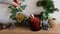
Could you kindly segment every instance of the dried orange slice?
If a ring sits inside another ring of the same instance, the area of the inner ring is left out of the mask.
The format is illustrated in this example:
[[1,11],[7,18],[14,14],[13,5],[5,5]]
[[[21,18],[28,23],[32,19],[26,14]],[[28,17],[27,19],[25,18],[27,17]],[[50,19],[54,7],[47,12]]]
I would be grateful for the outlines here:
[[17,21],[21,23],[24,19],[25,15],[24,17],[24,14],[20,13],[17,15]]

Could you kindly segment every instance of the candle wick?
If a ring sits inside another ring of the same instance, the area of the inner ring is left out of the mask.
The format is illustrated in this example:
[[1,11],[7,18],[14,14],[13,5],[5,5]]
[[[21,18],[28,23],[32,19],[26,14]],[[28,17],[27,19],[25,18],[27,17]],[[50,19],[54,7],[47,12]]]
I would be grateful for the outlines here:
[[33,17],[34,17],[33,13],[32,16]]

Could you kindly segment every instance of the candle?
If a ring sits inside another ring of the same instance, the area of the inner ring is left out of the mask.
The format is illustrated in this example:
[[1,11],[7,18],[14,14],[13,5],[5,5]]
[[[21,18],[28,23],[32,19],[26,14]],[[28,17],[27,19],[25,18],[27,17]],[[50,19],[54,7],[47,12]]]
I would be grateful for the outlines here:
[[30,26],[32,31],[36,31],[40,30],[40,24],[41,20],[39,18],[31,16],[30,19]]

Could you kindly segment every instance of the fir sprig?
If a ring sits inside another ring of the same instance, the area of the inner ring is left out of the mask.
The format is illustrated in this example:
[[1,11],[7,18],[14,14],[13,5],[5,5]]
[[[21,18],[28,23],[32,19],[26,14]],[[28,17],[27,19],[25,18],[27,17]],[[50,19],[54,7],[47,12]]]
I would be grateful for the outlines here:
[[[13,14],[9,17],[13,19],[16,18],[16,14],[17,12],[22,12],[25,9],[26,5],[23,5],[17,8],[17,7],[15,7],[12,5],[7,8],[11,9],[11,13]],[[21,9],[21,8],[23,8]],[[23,9],[23,10],[22,9]]]

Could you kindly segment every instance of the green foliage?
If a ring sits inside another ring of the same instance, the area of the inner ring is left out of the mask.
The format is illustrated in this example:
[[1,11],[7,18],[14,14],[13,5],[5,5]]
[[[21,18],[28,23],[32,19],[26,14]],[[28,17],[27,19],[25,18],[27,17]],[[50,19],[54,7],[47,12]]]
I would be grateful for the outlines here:
[[42,2],[40,1],[38,1],[36,5],[38,6],[36,7],[38,7],[42,6]]
[[[12,13],[12,15],[10,17],[12,19],[16,18],[16,14],[17,12],[22,12],[26,8],[26,5],[23,5],[17,8],[17,7],[15,7],[12,5],[7,8],[11,9],[11,12],[10,13]],[[21,9],[21,8],[23,8]],[[22,9],[24,9],[22,10]]]
[[23,5],[20,7],[24,10],[26,6],[27,5]]
[[40,18],[43,20],[47,20],[49,15],[49,14],[45,12],[41,12],[40,14]]
[[56,9],[52,0],[41,0],[43,1],[38,1],[36,5],[38,6],[36,7],[44,6],[42,7],[46,10],[41,14],[43,18],[41,19],[45,19],[45,20],[49,18],[48,15],[49,17],[49,13],[55,13],[53,12],[58,11],[57,7]]
[[22,25],[27,26],[29,26],[29,18],[25,17],[26,18],[22,21]]
[[25,18],[20,24],[19,22],[15,23],[15,26],[20,27],[20,26],[24,26],[29,27],[29,18],[25,17]]
[[20,1],[24,1],[26,0],[22,0]]

